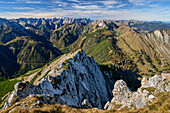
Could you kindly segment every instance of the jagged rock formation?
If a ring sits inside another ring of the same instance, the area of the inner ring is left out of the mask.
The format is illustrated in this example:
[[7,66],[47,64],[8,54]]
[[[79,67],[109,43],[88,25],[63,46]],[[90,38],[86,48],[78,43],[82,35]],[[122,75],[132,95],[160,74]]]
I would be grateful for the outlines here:
[[154,31],[154,33],[156,37],[156,39],[162,43],[164,43],[169,44],[170,42],[170,36],[169,35],[165,30],[162,29]]
[[67,62],[66,60],[65,63],[61,63],[61,65],[57,64],[58,66],[56,69],[51,71],[52,76],[48,76],[41,80],[41,82],[37,85],[33,85],[28,82],[23,83],[21,82],[18,83],[14,86],[15,90],[11,94],[8,100],[5,105],[5,108],[12,105],[15,101],[15,100],[18,101],[29,96],[38,96],[42,95],[42,99],[40,101],[47,104],[53,104],[58,103],[63,105],[64,104],[69,106],[82,107],[92,107],[103,108],[104,104],[109,100],[108,92],[106,86],[106,81],[105,81],[103,73],[101,71],[99,66],[92,57],[88,57],[83,50],[82,50],[68,55],[72,56],[72,58],[68,57],[66,58],[70,58]]
[[120,109],[126,106],[129,108],[140,108],[150,104],[155,97],[156,99],[155,95],[158,93],[165,92],[169,92],[170,90],[170,74],[164,74],[164,73],[160,76],[161,75],[156,75],[148,79],[145,77],[142,79],[141,84],[142,86],[139,88],[138,88],[137,92],[133,92],[128,88],[126,83],[122,80],[119,80],[115,83],[113,91],[112,91],[114,96],[112,100],[111,101],[106,103],[104,108],[107,109],[113,109],[116,104],[118,104],[122,106],[118,109]]
[[169,35],[167,30],[160,29],[158,30],[157,30],[152,33],[150,33],[146,34],[145,39],[146,37],[150,38],[150,40],[153,44],[153,46],[155,49],[164,60],[162,60],[161,61],[163,64],[165,59],[166,60],[169,62],[170,62],[169,60],[170,58],[170,45],[169,47],[170,41],[170,33]]
[[[86,24],[87,24],[92,21],[92,20],[84,18],[53,18],[49,19],[39,18],[40,19],[34,18],[20,18],[18,19],[14,19],[11,21],[15,21],[17,22],[23,26],[27,27],[31,27],[32,28],[33,26],[38,28],[48,30],[54,30],[59,28],[65,24],[74,24],[80,22]],[[32,26],[30,26],[31,24]]]

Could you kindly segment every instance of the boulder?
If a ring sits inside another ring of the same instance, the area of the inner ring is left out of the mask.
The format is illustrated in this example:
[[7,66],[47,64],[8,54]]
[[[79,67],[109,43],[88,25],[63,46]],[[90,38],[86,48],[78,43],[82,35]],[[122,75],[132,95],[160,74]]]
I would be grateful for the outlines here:
[[109,110],[114,108],[115,104],[121,105],[121,108],[120,106],[119,110],[124,107],[127,106],[129,108],[140,108],[150,104],[149,103],[154,99],[156,94],[159,92],[166,92],[170,91],[170,83],[169,74],[164,74],[162,75],[156,75],[148,79],[145,76],[142,80],[141,83],[141,87],[136,90],[138,91],[134,92],[131,92],[129,88],[128,88],[126,83],[122,80],[120,80],[116,81],[115,86],[114,84],[113,95],[114,96],[113,99],[111,101],[106,103],[104,108]]
[[92,108],[92,106],[90,102],[89,103],[88,99],[84,99],[82,103],[82,106],[86,108]]
[[132,94],[131,90],[128,88],[126,83],[122,80],[118,80],[115,84],[114,87],[113,92],[112,90],[114,97],[111,102],[115,102],[117,104],[123,104],[124,106],[124,104],[128,106],[131,104],[130,101]]

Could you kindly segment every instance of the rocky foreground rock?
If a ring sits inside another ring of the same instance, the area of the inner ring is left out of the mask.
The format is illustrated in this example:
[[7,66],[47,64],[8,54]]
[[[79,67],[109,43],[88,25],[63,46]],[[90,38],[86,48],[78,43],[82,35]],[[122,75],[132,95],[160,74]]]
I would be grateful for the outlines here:
[[71,58],[67,61],[61,65],[60,69],[57,69],[52,72],[58,73],[54,76],[50,76],[50,75],[44,78],[41,82],[36,85],[30,84],[29,82],[25,82],[25,83],[21,82],[17,83],[14,87],[15,89],[11,94],[9,98],[4,107],[6,108],[6,107],[10,106],[16,101],[18,101],[27,97],[28,96],[40,96],[43,98],[39,101],[48,104],[54,104],[58,103],[58,104],[71,106],[78,107],[92,108],[91,107],[103,108],[104,104],[109,100],[108,92],[106,86],[106,82],[98,64],[96,62],[93,57],[88,57],[82,49],[82,51],[78,51],[73,58]]
[[148,79],[149,78],[144,77],[141,82],[141,86],[142,85],[136,92],[132,92],[127,86],[127,85],[123,80],[119,80],[115,82],[114,88],[112,92],[114,97],[113,98],[111,101],[106,103],[104,109],[109,109],[107,110],[113,109],[116,105],[120,105],[119,109],[124,108],[122,107],[135,108],[140,108],[146,106],[150,104],[155,97],[156,99],[155,95],[158,93],[165,92],[169,92],[170,90],[170,74],[164,74],[164,73],[161,75],[156,75]]

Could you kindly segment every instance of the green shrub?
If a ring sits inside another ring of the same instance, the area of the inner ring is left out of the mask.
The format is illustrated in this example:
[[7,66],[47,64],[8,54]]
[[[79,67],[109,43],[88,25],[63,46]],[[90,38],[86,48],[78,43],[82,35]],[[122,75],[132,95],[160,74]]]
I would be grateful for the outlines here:
[[69,68],[69,64],[65,64],[62,68],[67,69]]
[[63,62],[68,63],[70,59],[70,58],[68,59],[67,59]]
[[0,81],[0,105],[4,99],[2,101],[1,98],[7,94],[7,93],[12,91],[14,89],[14,85],[18,82],[20,82],[20,80],[10,80],[12,81],[7,80],[5,81]]
[[38,72],[37,73],[30,82],[32,85],[36,79],[40,74],[41,76],[41,73],[43,69],[42,69]]
[[52,70],[48,70],[41,79],[38,80],[41,81],[47,74],[48,76],[48,73]]
[[158,110],[156,106],[157,105],[152,104],[154,105],[149,106],[149,109],[152,110]]
[[45,65],[49,66],[52,62],[53,62],[61,57],[63,55],[61,55],[57,57]]

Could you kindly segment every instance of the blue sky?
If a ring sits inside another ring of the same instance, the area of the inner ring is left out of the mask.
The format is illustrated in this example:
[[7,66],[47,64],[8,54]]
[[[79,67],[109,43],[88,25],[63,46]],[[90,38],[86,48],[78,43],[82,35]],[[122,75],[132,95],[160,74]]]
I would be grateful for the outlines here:
[[170,21],[170,0],[0,0],[0,17],[3,18],[9,18],[30,17],[35,17],[39,18],[42,17],[46,18],[59,17],[71,17],[80,18],[84,17],[92,19],[109,19],[116,20],[120,19],[127,20],[132,19],[150,21],[156,20],[159,21]]

